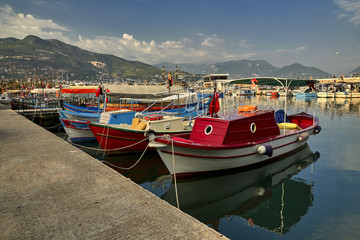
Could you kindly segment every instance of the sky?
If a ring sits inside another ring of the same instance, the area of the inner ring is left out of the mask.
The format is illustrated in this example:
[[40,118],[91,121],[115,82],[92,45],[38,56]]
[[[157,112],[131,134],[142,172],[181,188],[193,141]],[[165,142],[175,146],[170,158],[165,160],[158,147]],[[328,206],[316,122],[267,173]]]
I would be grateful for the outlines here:
[[179,64],[181,70],[181,63],[215,63],[234,60],[265,60],[277,67],[298,63],[310,67],[317,67],[324,71],[338,75],[347,73],[360,66],[360,0],[181,0],[177,1],[167,0],[6,0],[0,0],[0,38],[14,37],[20,39],[32,34],[45,39],[57,39],[64,42],[93,52],[111,54],[129,60],[135,60],[150,64],[162,62],[171,62]]

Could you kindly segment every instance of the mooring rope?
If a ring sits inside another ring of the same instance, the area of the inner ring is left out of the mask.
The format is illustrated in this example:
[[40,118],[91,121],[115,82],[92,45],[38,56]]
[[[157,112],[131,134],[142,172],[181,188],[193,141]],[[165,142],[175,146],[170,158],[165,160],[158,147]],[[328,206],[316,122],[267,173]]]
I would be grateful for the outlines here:
[[133,144],[122,147],[117,148],[113,149],[104,149],[106,150],[96,147],[98,148],[84,146],[82,145],[71,142],[70,142],[72,145],[87,149],[92,150],[98,150],[106,152],[121,150],[132,147],[145,141],[149,139],[147,138],[144,139],[139,141]]
[[[106,149],[107,147],[107,143],[109,132],[110,127],[108,125],[107,128],[108,126],[105,140],[105,148],[104,146],[105,149],[104,150]],[[105,150],[104,152],[103,150],[103,159],[105,156]]]
[[180,209],[179,204],[178,194],[177,183],[176,178],[175,163],[174,150],[173,139],[171,139],[172,147],[172,155],[173,171],[174,178],[175,192],[176,200],[177,204],[177,208]]
[[98,154],[100,150],[101,151],[102,150],[100,146],[102,142],[103,138],[105,134],[104,135],[105,130],[105,126],[103,129],[103,130],[100,140],[99,142],[98,140],[99,144],[99,145],[97,149],[96,148],[97,151],[95,155],[95,158]]
[[138,160],[131,166],[126,168],[120,167],[110,163],[104,160],[101,160],[102,163],[105,163],[111,166],[112,167],[123,170],[129,170],[136,166],[140,161],[144,155],[146,151],[147,150],[150,143],[146,146],[146,148],[145,149]]
[[33,116],[31,120],[33,122],[36,116],[37,107],[38,101],[38,100],[36,97],[35,107]]
[[62,124],[60,123],[56,125],[51,127],[43,127],[46,129],[52,129],[60,126]]

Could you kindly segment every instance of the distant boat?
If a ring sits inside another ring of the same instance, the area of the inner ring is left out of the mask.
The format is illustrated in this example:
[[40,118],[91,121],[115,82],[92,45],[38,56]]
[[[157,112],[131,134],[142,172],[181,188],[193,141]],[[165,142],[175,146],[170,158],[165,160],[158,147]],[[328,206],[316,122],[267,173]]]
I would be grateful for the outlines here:
[[333,98],[335,97],[335,93],[333,92],[324,91],[320,91],[318,92],[317,93],[317,97],[320,98]]
[[280,97],[285,97],[285,96],[289,97],[293,97],[293,93],[290,91],[284,92],[286,91],[279,91],[278,93]]
[[303,92],[301,93],[297,93],[296,96],[297,99],[312,99],[316,98],[316,92]]
[[274,90],[270,91],[267,91],[266,94],[268,96],[273,96],[277,97],[278,96],[278,92],[276,91],[272,91]]

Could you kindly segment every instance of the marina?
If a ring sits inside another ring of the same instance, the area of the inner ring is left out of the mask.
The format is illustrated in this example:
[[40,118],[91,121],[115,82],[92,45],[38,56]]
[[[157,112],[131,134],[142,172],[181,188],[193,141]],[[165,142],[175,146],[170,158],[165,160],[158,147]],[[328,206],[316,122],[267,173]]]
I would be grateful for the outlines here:
[[225,237],[145,190],[92,157],[50,132],[28,120],[12,110],[7,106],[0,104],[0,153],[1,157],[0,180],[0,210],[1,214],[0,229],[0,239],[150,239],[157,238],[164,239],[170,237],[176,239],[227,239]]
[[[359,123],[360,99],[318,98],[308,100],[289,97],[286,100],[288,115],[300,112],[315,114],[320,120],[323,131],[311,139],[294,153],[262,166],[246,169],[234,170],[223,173],[207,174],[175,181],[157,153],[153,151],[147,151],[125,155],[105,155],[96,141],[79,145],[75,148],[66,143],[64,133],[58,133],[59,138],[48,132],[44,131],[70,147],[76,152],[84,151],[95,158],[83,160],[84,168],[95,165],[95,169],[113,169],[141,187],[212,228],[225,237],[232,239],[241,239],[244,235],[251,239],[257,236],[268,239],[294,239],[295,235],[299,239],[312,239],[312,236],[321,236],[320,239],[339,239],[337,238],[357,239],[360,233],[356,220],[360,213],[355,206],[360,193],[356,190],[357,182],[360,178],[360,167],[357,161],[359,150],[356,146],[360,132]],[[285,105],[285,97],[257,96],[228,96],[219,102],[225,101],[228,108],[237,109],[238,105],[255,105],[260,108],[283,109]],[[19,163],[29,164],[13,151],[6,151],[3,142],[1,154],[7,156],[16,155]],[[335,216],[343,218],[347,225],[353,231],[344,230],[333,220]],[[68,159],[72,161],[82,159],[82,154],[70,154],[70,156],[58,156],[59,159]],[[36,157],[39,161],[56,155],[53,148],[51,154],[41,153]],[[324,229],[338,228],[337,232],[331,235],[323,233]],[[54,184],[55,180],[44,172],[41,176]],[[43,162],[35,168],[46,169],[47,164]],[[55,171],[55,175],[61,179],[61,174],[52,169],[47,171]],[[52,161],[49,161],[49,167],[58,165]],[[28,146],[27,134],[23,139]],[[5,105],[2,112],[9,111]],[[111,196],[115,193],[108,189]],[[9,171],[12,165],[6,165]],[[341,204],[344,200],[348,204]],[[78,204],[73,208],[79,208]],[[48,147],[44,139],[44,144]]]
[[360,211],[358,205],[360,197],[360,58],[358,34],[360,27],[360,0],[306,1],[209,1],[205,4],[199,1],[111,1],[46,1],[4,0],[0,10],[0,240],[25,239],[221,239],[317,240],[360,239]]
[[[360,178],[360,166],[357,161],[360,151],[357,146],[360,132],[359,124],[360,99],[333,99],[321,98],[308,100],[293,98],[287,98],[288,115],[303,111],[312,114],[316,113],[321,122],[322,129],[321,133],[309,139],[307,144],[296,153],[282,158],[275,162],[256,168],[230,171],[223,173],[209,174],[183,179],[177,179],[176,183],[159,156],[154,152],[146,152],[140,161],[141,153],[124,156],[106,156],[95,150],[81,148],[112,168],[162,199],[175,206],[179,203],[179,208],[230,239],[256,238],[267,239],[358,239],[360,232],[357,222],[360,213],[357,209],[357,200],[360,195],[357,189]],[[270,107],[274,110],[284,108],[286,99],[261,96],[242,96],[240,97],[227,97],[226,101],[229,107],[233,105],[256,105],[260,108]],[[93,147],[99,147],[94,143]]]

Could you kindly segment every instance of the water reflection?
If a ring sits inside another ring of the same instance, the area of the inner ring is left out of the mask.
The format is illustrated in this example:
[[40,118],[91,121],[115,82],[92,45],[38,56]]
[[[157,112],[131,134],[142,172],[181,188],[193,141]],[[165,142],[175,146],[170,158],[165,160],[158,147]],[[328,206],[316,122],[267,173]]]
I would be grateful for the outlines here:
[[[195,178],[177,181],[178,194],[180,205],[180,209],[219,231],[219,225],[221,218],[231,222],[235,218],[239,217],[246,220],[251,225],[255,225],[280,234],[286,233],[295,224],[306,214],[313,201],[312,188],[312,183],[289,178],[319,158],[319,152],[313,153],[307,145],[302,150],[290,156],[272,164],[252,170],[223,175],[204,176]],[[175,191],[175,185],[173,181],[169,189],[161,198],[173,205],[176,206]]]
[[[157,188],[156,187],[157,182],[161,181],[161,176],[168,176],[169,172],[159,156],[155,151],[151,151],[153,152],[148,152],[140,159],[141,154],[126,155],[118,156],[111,156],[107,157],[103,160],[104,164],[105,164],[117,171],[126,177],[130,178],[134,183],[141,184],[149,182],[153,182],[154,185],[153,188]],[[132,169],[126,169],[130,167]],[[139,159],[141,160],[138,162]]]
[[319,107],[320,112],[329,113],[330,113],[332,117],[336,115],[337,116],[349,115],[349,114],[353,115],[355,114],[359,115],[360,109],[360,98],[353,98],[349,99],[339,98],[330,99],[324,98],[319,98],[315,100],[317,101],[316,102]]
[[292,113],[300,112],[302,111],[306,112],[310,112],[316,111],[318,115],[318,113],[322,113],[332,116],[330,117],[338,116],[351,115],[355,115],[359,116],[360,110],[360,98],[327,98],[305,99],[298,99],[294,97],[278,97],[274,98],[265,96],[254,96],[250,97],[246,96],[238,96],[234,97],[226,97],[226,109],[237,109],[238,106],[243,105],[249,105],[254,104],[258,106],[258,108],[268,108],[270,107],[276,110],[276,109],[285,108],[285,100],[286,102],[286,108]]

